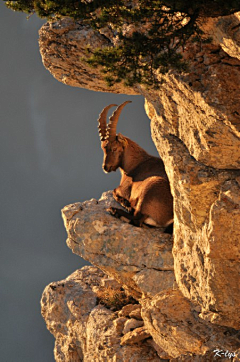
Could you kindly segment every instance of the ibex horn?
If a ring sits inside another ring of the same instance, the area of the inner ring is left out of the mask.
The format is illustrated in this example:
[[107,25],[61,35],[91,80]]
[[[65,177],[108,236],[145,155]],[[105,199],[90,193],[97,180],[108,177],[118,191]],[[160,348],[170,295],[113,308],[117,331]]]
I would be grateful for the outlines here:
[[116,138],[116,131],[118,120],[122,110],[125,106],[127,104],[132,102],[130,101],[125,101],[125,102],[118,106],[118,107],[114,112],[110,119],[109,123],[107,127],[107,134],[106,139],[110,139],[108,140],[111,141]]
[[99,124],[98,126],[100,138],[101,142],[105,140],[106,139],[107,131],[107,126],[106,122],[108,110],[112,107],[114,106],[118,106],[115,104],[111,104],[107,106],[102,110],[102,111],[99,116],[98,122]]

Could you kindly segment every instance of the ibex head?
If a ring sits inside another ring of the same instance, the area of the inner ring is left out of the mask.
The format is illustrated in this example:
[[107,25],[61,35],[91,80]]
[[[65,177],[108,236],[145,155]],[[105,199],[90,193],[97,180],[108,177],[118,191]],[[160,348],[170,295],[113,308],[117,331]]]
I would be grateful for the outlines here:
[[120,168],[123,153],[125,146],[126,148],[127,140],[120,134],[116,134],[117,123],[122,110],[126,104],[131,103],[131,101],[126,101],[119,106],[114,112],[110,118],[109,124],[107,126],[107,116],[108,110],[112,107],[117,105],[112,104],[104,108],[100,115],[98,120],[99,124],[98,129],[99,127],[99,132],[101,143],[101,147],[103,151],[104,155],[103,163],[102,168],[107,173],[112,171],[116,171],[119,166]]

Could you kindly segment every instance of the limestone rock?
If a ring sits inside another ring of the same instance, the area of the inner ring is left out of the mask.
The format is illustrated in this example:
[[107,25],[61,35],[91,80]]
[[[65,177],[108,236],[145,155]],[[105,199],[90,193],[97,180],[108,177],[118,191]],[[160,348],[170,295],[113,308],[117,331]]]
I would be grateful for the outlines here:
[[101,283],[102,279],[106,279],[106,275],[101,271],[94,267],[85,267],[80,270],[78,270],[64,280],[51,284],[45,288],[41,302],[42,310],[42,314],[50,331],[56,338],[54,353],[56,362],[78,362],[82,361],[89,362],[97,361],[101,362],[108,361],[114,361],[159,362],[160,360],[155,350],[150,344],[139,343],[120,345],[122,332],[118,330],[116,321],[119,319],[115,313],[101,305],[97,305],[97,297],[93,289],[102,288]]
[[207,353],[211,353],[213,359],[213,352],[215,348],[219,348],[225,351],[236,351],[239,345],[240,332],[219,326],[215,326],[210,323],[204,321],[199,317],[195,306],[189,302],[189,300],[183,297],[179,290],[157,294],[154,298],[142,300],[142,315],[145,326],[153,338],[157,345],[172,357],[177,358],[183,356],[187,359],[190,350],[191,354],[203,356]]
[[130,317],[135,311],[139,311],[140,308],[141,310],[141,306],[138,304],[130,304],[125,306],[121,309],[122,310],[118,312],[119,317],[124,316],[128,316]]
[[[212,37],[213,41],[217,44],[220,44],[222,49],[231,57],[240,60],[240,29],[239,25],[240,21],[240,12],[236,12],[236,13],[228,16],[208,19],[208,21],[203,23],[202,26],[203,30]],[[232,62],[232,65],[237,63]],[[234,59],[231,60],[234,61]]]
[[237,362],[240,361],[240,349],[238,349],[234,354],[233,362]]
[[136,308],[135,310],[133,310],[129,313],[129,317],[134,318],[138,320],[142,320],[141,313],[141,308],[140,307]]
[[125,323],[128,319],[124,317],[120,317],[116,319],[113,322],[114,325],[118,333],[119,334],[121,335],[123,331],[124,325]]
[[240,265],[239,260],[240,248],[239,244],[240,234],[240,205],[239,201],[240,181],[239,161],[240,153],[240,121],[238,107],[240,103],[239,90],[240,79],[239,32],[239,13],[229,17],[209,19],[202,26],[206,33],[214,36],[214,44],[189,44],[184,54],[185,58],[189,60],[190,69],[188,74],[169,74],[164,77],[164,85],[158,90],[142,90],[146,98],[145,109],[151,121],[152,137],[165,165],[174,198],[174,267],[177,283],[184,295],[200,305],[202,309],[201,317],[214,323],[228,326],[236,329],[240,329]]
[[165,162],[174,198],[174,245],[173,250],[175,275],[178,285],[185,296],[200,304],[202,308],[202,317],[207,318],[214,323],[225,325],[236,329],[240,329],[240,273],[239,255],[240,251],[240,206],[239,199],[240,185],[238,181],[240,171],[220,170],[207,167],[193,159],[184,145],[174,135],[163,136],[156,117],[152,117],[152,132],[155,143]]
[[[105,210],[114,202],[109,191],[97,202],[93,200],[68,206],[63,211],[64,222],[68,233],[68,243],[73,250],[97,265],[109,275],[116,278],[124,287],[140,300],[142,307],[141,312],[138,304],[134,305],[130,304],[123,307],[118,313],[113,325],[120,336],[124,334],[119,343],[123,346],[134,345],[142,340],[151,345],[154,343],[147,340],[150,333],[153,338],[159,358],[172,358],[182,360],[183,355],[191,361],[191,355],[197,356],[194,360],[205,361],[200,358],[212,358],[216,346],[226,351],[235,351],[239,345],[239,333],[234,329],[212,324],[229,324],[230,317],[237,312],[228,308],[225,314],[217,313],[218,320],[209,318],[208,312],[201,311],[202,301],[198,298],[189,297],[196,302],[193,304],[181,294],[173,282],[165,287],[163,283],[159,282],[160,292],[156,292],[155,288],[148,288],[156,293],[146,293],[149,283],[147,278],[142,283],[141,294],[136,293],[137,289],[131,281],[136,279],[134,274],[126,276],[128,265],[132,274],[132,265],[140,266],[142,252],[148,250],[148,260],[153,262],[154,239],[152,235],[156,232],[163,243],[162,234],[156,229],[144,229],[134,227],[107,214]],[[209,288],[208,294],[204,294],[204,285],[196,283],[192,280],[185,280],[193,285],[191,291],[193,296],[201,292],[201,296],[206,298],[216,291]],[[118,235],[117,230],[124,230],[120,228],[125,228],[124,235],[132,240],[134,247],[130,257],[135,259],[129,263],[130,252]],[[143,239],[141,249],[134,238],[135,231],[140,232],[136,237],[138,241],[141,233],[146,241],[146,233],[151,232],[151,243],[146,250]],[[220,286],[221,278],[209,273],[208,280],[216,278],[216,288]],[[204,272],[199,266],[195,275],[196,279],[204,277],[199,273]],[[118,258],[115,243],[120,244],[122,255]],[[181,270],[187,273],[197,270],[191,267],[193,261],[189,260],[189,270]],[[223,298],[215,299],[218,305],[227,301],[223,293]],[[103,243],[102,239],[111,243],[111,247],[103,249]],[[134,311],[142,318],[143,322],[134,318]],[[154,267],[151,273],[153,280],[157,280]],[[162,243],[161,254],[166,252],[166,245]],[[233,193],[232,200],[238,201],[237,193]],[[138,249],[138,263],[137,265],[134,253]],[[229,284],[236,285],[236,275]],[[145,334],[139,328],[144,323]],[[216,255],[214,259],[221,254],[221,247]],[[167,235],[165,240],[171,241],[171,237]],[[154,252],[156,260],[158,260],[159,254]],[[115,258],[115,262],[111,264],[111,258]],[[150,264],[146,264],[147,270],[149,271]],[[123,265],[119,267],[119,259]],[[196,215],[196,230],[198,220]],[[231,324],[237,323],[237,318]],[[225,271],[225,264],[221,276]],[[179,161],[177,166],[182,167]],[[108,285],[107,281],[101,284]],[[237,287],[233,294],[238,292]],[[120,225],[115,227],[115,223]],[[176,272],[178,266],[176,262]],[[123,277],[122,270],[125,272]],[[232,195],[231,191],[228,196]],[[111,218],[111,222],[107,219]]]
[[[171,236],[160,232],[157,228],[148,228],[144,229],[135,227],[111,216],[106,210],[110,205],[114,206],[115,202],[110,191],[104,194],[99,201],[92,200],[67,206],[62,210],[62,214],[68,235],[67,243],[74,253],[81,256],[100,268],[110,276],[114,278],[136,298],[140,297],[143,294],[150,295],[154,295],[164,289],[172,288],[175,280],[173,271],[172,240]],[[154,289],[148,287],[154,284]],[[156,284],[156,277],[158,281]]]
[[[189,63],[188,73],[180,74],[170,72],[164,76],[156,74],[162,82],[158,90],[138,85],[133,89],[126,88],[121,84],[115,85],[110,91],[118,93],[145,95],[145,110],[151,120],[152,137],[166,168],[174,198],[174,238],[163,234],[157,229],[136,228],[112,217],[105,210],[115,204],[110,191],[98,201],[92,200],[67,206],[62,211],[68,238],[67,242],[72,251],[97,266],[133,296],[141,302],[142,306],[127,306],[117,313],[98,305],[96,295],[99,286],[115,285],[98,269],[93,269],[90,276],[75,273],[64,281],[51,284],[45,291],[43,297],[43,312],[48,328],[56,337],[55,354],[57,361],[121,361],[159,361],[163,359],[179,362],[202,362],[214,360],[214,350],[219,349],[226,353],[233,353],[234,362],[239,361],[240,297],[240,144],[240,90],[240,16],[239,13],[226,17],[209,18],[200,24],[205,34],[213,37],[212,43],[188,43],[182,54]],[[100,91],[108,91],[100,70],[90,68],[81,60],[86,54],[86,47],[115,46],[112,32],[101,34],[68,19],[62,21],[44,25],[40,33],[40,48],[44,64],[57,79],[67,84]],[[144,321],[144,326],[122,335],[124,326],[132,318]],[[90,284],[83,281],[90,278]],[[221,357],[221,361],[230,359]],[[147,337],[149,332],[153,339]]]
[[143,326],[143,321],[137,320],[133,318],[129,319],[125,322],[124,327],[122,333],[125,334],[126,334],[135,329]]
[[[189,153],[196,160],[204,165],[219,169],[240,169],[240,118],[238,106],[240,102],[239,88],[240,76],[240,60],[235,59],[236,65],[229,64],[231,58],[218,46],[206,45],[201,47],[194,44],[189,46],[186,50],[185,58],[189,60],[190,72],[186,74],[179,75],[174,73],[170,73],[164,77],[164,85],[157,91],[152,90],[148,91],[142,88],[142,92],[147,100],[149,105],[154,107],[154,111],[153,116],[157,117],[157,131],[161,127],[161,133],[165,135],[170,134],[178,138],[186,146]],[[201,52],[205,58],[200,57]],[[217,60],[212,58],[217,56]]]
[[83,26],[80,21],[76,22],[68,18],[64,18],[59,21],[53,22],[49,22],[43,25],[39,32],[39,45],[43,63],[47,70],[58,80],[63,83],[71,86],[85,88],[96,91],[107,92],[131,94],[137,94],[137,91],[125,86],[121,83],[113,86],[110,89],[106,84],[104,77],[100,70],[96,67],[92,68],[82,60],[89,57],[89,51],[100,47],[113,46],[112,39],[107,37],[107,33],[102,34],[93,30],[87,26]]
[[130,331],[124,335],[121,339],[121,345],[129,345],[139,343],[139,342],[151,337],[150,333],[144,328],[146,327],[141,327],[137,328],[132,331]]
[[107,279],[102,279],[102,283],[101,285],[106,288],[112,288],[114,289],[121,288],[121,286],[115,279],[111,278],[105,278]]
[[153,349],[140,345],[131,345],[121,347],[120,342],[120,336],[116,331],[113,322],[113,313],[101,306],[97,306],[92,312],[89,317],[87,325],[87,335],[86,346],[87,350],[84,354],[84,360],[91,362],[94,361],[115,361],[113,360],[122,361],[128,361],[133,360],[138,361],[152,361],[157,362],[159,359],[156,353]]

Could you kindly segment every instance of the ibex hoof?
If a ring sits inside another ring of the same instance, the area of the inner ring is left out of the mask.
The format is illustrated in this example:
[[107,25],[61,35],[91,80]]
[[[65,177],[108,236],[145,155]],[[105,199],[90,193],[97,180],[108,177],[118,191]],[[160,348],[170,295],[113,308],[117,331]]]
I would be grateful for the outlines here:
[[118,217],[117,209],[115,208],[111,207],[107,209],[107,213],[108,212],[113,216]]
[[129,208],[130,206],[130,204],[128,200],[121,196],[117,194],[116,189],[114,189],[113,192],[113,196],[116,201],[121,205],[126,208]]

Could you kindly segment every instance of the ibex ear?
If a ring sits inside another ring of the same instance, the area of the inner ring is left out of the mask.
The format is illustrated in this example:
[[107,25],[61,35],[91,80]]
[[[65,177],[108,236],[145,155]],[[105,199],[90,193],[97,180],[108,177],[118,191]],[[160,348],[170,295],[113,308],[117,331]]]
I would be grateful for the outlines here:
[[122,142],[123,147],[126,147],[128,143],[128,142],[125,137],[121,134],[120,133],[117,135],[117,139],[121,144]]

